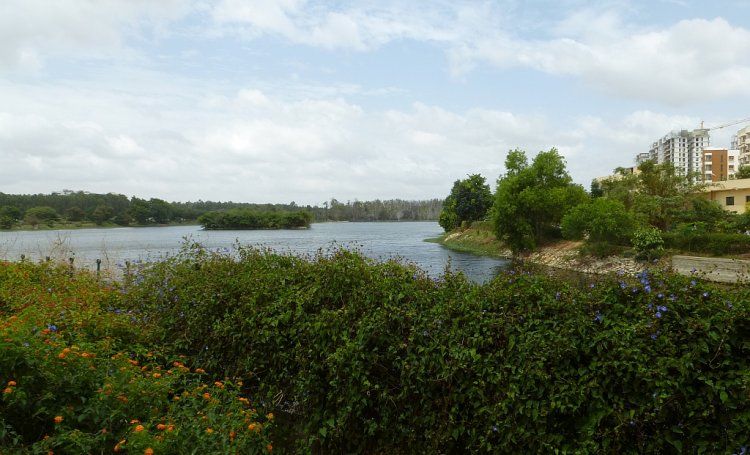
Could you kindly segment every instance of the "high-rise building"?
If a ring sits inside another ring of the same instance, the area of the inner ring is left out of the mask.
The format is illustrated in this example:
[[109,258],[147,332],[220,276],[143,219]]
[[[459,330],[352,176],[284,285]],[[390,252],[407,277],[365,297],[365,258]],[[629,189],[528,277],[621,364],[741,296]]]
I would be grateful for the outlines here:
[[[704,148],[710,145],[709,129],[696,129],[692,131],[684,130],[671,132],[652,144],[649,154],[649,158],[656,161],[659,164],[670,162],[680,174],[686,175],[694,173],[700,173],[702,170],[702,158],[701,153]],[[639,155],[636,159],[641,159]]]
[[732,148],[739,149],[739,165],[750,165],[750,125],[738,131],[738,132],[733,139],[733,144]]
[[739,166],[739,161],[738,159],[739,151],[730,149],[714,147],[704,147],[701,153],[701,169],[700,171],[702,180],[706,182],[712,182],[725,181],[733,178]]

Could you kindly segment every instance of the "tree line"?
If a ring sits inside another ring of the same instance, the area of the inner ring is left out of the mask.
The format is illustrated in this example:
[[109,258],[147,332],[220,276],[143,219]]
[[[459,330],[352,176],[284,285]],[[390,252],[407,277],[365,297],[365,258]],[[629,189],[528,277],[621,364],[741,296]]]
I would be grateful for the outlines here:
[[447,232],[481,220],[490,221],[497,238],[505,243],[515,254],[534,250],[538,245],[562,239],[585,240],[584,250],[595,255],[608,255],[631,247],[636,256],[652,258],[660,255],[664,248],[719,254],[750,252],[750,236],[744,234],[750,230],[750,213],[737,215],[726,211],[715,201],[711,201],[701,194],[704,185],[694,176],[680,174],[670,163],[660,164],[650,161],[642,163],[635,174],[619,167],[611,178],[593,182],[590,191],[573,182],[558,151],[554,149],[539,153],[530,164],[525,152],[517,149],[509,152],[505,162],[506,172],[498,178],[494,195],[484,177],[478,174],[456,181],[445,203],[438,222]]
[[241,209],[262,212],[295,212],[303,210],[310,213],[314,222],[335,221],[416,221],[437,220],[442,208],[441,199],[421,200],[385,200],[340,202],[335,199],[316,205],[299,206],[294,202],[286,204],[265,204],[211,201],[179,202],[170,202],[157,198],[144,199],[115,193],[100,194],[81,191],[65,190],[48,194],[8,194],[0,192],[0,229],[8,229],[21,224],[33,226],[44,225],[52,226],[62,222],[77,223],[87,222],[102,225],[138,226],[196,222],[200,216],[209,212]]

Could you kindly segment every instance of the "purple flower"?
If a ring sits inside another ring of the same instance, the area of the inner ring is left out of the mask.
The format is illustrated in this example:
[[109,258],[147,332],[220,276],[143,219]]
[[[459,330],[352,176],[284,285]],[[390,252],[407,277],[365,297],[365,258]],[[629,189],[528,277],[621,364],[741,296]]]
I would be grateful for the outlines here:
[[694,287],[697,284],[695,280],[691,280],[690,285]]
[[657,298],[662,299],[664,298],[664,294],[662,293],[658,293],[657,296]]
[[52,324],[51,324],[47,326],[47,329],[52,332],[57,332],[58,328],[56,325]]
[[709,296],[709,292],[705,292],[702,294],[704,298],[708,298]]
[[667,307],[663,305],[657,307],[657,311],[662,312],[667,312]]
[[657,318],[661,318],[662,317],[662,313],[658,311],[655,313],[655,317]]
[[650,337],[652,340],[656,340],[658,335],[655,333],[654,333],[650,335]]
[[627,287],[626,283],[621,281],[619,284],[621,289],[625,289]]

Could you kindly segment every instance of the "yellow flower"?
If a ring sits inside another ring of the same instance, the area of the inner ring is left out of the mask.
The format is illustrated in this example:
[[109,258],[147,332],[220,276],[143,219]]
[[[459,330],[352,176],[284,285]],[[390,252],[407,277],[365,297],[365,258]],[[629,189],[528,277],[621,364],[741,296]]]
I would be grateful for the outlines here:
[[272,413],[268,413],[266,416],[269,421],[274,419],[274,414]]
[[206,431],[207,434],[211,434],[215,431],[211,428],[207,428]]

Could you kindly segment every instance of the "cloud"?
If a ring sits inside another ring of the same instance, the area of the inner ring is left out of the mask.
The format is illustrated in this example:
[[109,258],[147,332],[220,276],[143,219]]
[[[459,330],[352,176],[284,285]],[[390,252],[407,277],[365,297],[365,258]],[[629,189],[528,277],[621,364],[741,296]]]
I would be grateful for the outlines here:
[[85,0],[5,0],[0,3],[0,72],[4,69],[38,70],[43,66],[45,58],[52,56],[64,56],[78,58],[96,57],[101,58],[126,54],[128,50],[125,41],[127,36],[146,27],[150,30],[183,17],[192,8],[188,0],[161,0],[157,2],[146,0],[98,0],[94,2]]

